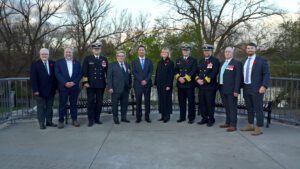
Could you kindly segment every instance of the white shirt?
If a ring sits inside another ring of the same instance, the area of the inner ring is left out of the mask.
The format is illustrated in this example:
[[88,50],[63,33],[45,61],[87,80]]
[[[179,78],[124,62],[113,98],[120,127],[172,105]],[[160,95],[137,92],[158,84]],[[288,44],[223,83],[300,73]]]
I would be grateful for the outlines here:
[[94,55],[96,59],[99,59],[99,56]]
[[[145,56],[141,57],[142,56],[139,56],[140,64],[143,65],[141,64],[144,63],[145,66]],[[144,61],[142,62],[142,59]]]
[[68,71],[70,77],[72,77],[73,69],[73,60],[66,60]]
[[[126,67],[124,62],[118,62],[121,68],[122,68],[122,66],[126,73]],[[122,65],[123,63],[123,67]]]
[[[244,83],[247,84],[251,84],[251,77],[253,64],[255,60],[256,56],[256,54],[255,54],[251,56],[248,56],[248,58],[245,63],[243,69],[244,69],[243,73],[244,79]],[[249,61],[249,58],[251,58],[251,61],[249,67],[249,76],[248,78],[250,79],[246,79],[246,71],[247,65]]]
[[46,61],[43,61],[44,66],[46,63],[46,69],[48,73],[49,76],[50,74],[49,64],[48,60],[44,60]]

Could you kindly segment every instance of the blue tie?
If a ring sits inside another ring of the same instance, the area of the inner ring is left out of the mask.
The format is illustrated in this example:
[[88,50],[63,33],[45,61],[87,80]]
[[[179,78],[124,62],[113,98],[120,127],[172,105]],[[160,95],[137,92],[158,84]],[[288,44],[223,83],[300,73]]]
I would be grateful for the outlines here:
[[141,59],[141,64],[143,71],[144,69],[144,59]]
[[245,80],[246,84],[249,84],[250,82],[250,67],[251,59],[253,58],[249,57],[248,56],[248,61],[246,67],[246,79]]
[[220,74],[220,84],[223,84],[223,77],[225,70],[227,67],[229,63],[227,59],[222,66]]

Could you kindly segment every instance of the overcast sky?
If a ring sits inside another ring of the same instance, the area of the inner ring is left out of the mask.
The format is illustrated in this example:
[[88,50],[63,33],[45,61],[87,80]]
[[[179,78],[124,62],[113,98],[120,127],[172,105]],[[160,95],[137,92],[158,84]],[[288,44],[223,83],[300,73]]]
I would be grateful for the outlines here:
[[[132,16],[136,16],[141,12],[149,13],[151,15],[151,19],[153,19],[159,16],[162,16],[168,10],[163,7],[158,0],[111,0],[112,5],[116,8],[119,9],[126,9],[134,15]],[[287,10],[290,14],[295,13],[299,11],[300,7],[300,0],[269,0],[269,2],[274,4],[276,6],[281,9]]]

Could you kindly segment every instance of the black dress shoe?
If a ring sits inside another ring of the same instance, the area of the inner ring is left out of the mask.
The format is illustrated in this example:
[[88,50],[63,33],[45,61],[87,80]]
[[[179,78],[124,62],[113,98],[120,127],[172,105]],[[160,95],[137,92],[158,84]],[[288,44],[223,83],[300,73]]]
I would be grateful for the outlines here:
[[196,124],[200,124],[199,125],[207,124],[209,122],[206,120],[202,119],[201,121]]
[[137,118],[136,123],[140,123],[141,121],[142,120],[138,119]]
[[215,124],[214,123],[213,121],[209,121],[207,124],[207,127],[211,127]]
[[95,123],[101,125],[99,124],[104,124],[100,121],[95,121]]
[[180,119],[176,121],[179,123],[184,122],[186,120],[184,119]]
[[169,120],[170,119],[167,119],[163,120],[163,123],[167,123]]
[[114,121],[114,123],[118,125],[119,124],[121,123],[118,121]]
[[189,124],[193,124],[194,122],[194,120],[189,120],[188,122]]
[[121,120],[121,122],[130,123],[130,121],[126,119],[122,119],[124,120]]
[[149,123],[153,122],[149,119],[146,119],[144,120],[148,123]]
[[156,121],[163,121],[165,119],[161,118]]
[[53,123],[46,123],[46,126],[53,127],[57,127],[57,124]]
[[93,122],[89,122],[87,126],[90,127],[94,126],[93,125]]
[[60,129],[64,128],[64,123],[63,122],[59,122],[58,125],[59,130]]
[[42,130],[46,129],[46,127],[43,123],[42,125],[41,123],[40,128]]

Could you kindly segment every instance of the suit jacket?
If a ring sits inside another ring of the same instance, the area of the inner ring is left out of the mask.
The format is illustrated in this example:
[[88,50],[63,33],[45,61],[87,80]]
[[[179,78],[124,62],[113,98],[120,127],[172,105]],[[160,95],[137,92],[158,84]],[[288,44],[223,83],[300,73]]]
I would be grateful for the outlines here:
[[129,90],[131,88],[132,82],[130,66],[129,64],[125,62],[126,71],[125,75],[118,61],[111,63],[108,68],[107,83],[108,81],[108,89],[113,89],[113,92],[116,93],[121,93],[125,90],[123,89],[127,89]]
[[45,97],[54,96],[57,86],[57,81],[55,77],[55,72],[54,70],[55,62],[51,60],[48,60],[49,66],[50,75],[49,76],[47,70],[45,67],[43,62],[39,58],[39,60],[33,62],[31,66],[31,68],[30,77],[32,90],[35,94],[35,92],[39,92],[39,96],[41,97]]
[[103,56],[99,56],[99,59],[96,59],[94,55],[89,55],[91,56],[86,56],[83,62],[83,78],[82,82],[85,83],[89,83],[90,87],[93,88],[105,88],[106,86],[106,78],[108,67],[108,63],[107,58]]
[[155,80],[154,84],[156,85],[158,90],[160,90],[165,91],[166,87],[173,87],[174,73],[174,62],[168,58],[165,60],[161,59],[158,63],[157,66]]
[[[230,62],[228,64],[224,72],[223,77],[223,85],[221,85],[220,90],[221,93],[223,94],[227,94],[240,93],[241,83],[242,85],[243,74],[242,76],[243,69],[242,62],[239,61],[233,58],[232,58]],[[223,61],[222,66],[220,66],[220,71],[224,63]],[[220,82],[220,75],[219,78],[218,82]]]
[[197,78],[204,80],[204,85],[199,85],[197,82],[197,86],[201,89],[216,90],[217,90],[218,86],[217,78],[219,71],[220,67],[220,63],[218,59],[212,56],[210,56],[206,61],[204,58],[199,61],[199,62],[196,79],[199,79]]
[[[250,87],[255,90],[258,91],[261,86],[263,86],[267,88],[269,87],[270,78],[270,74],[268,62],[263,58],[259,56],[256,56],[255,61],[254,59],[251,75],[251,82]],[[245,65],[246,59],[245,61],[244,59],[244,67]]]
[[[177,83],[177,87],[180,88],[195,88],[195,75],[197,71],[197,60],[191,56],[189,56],[186,61],[184,58],[181,58],[176,60],[175,71]],[[181,84],[178,80],[181,76],[182,77],[185,79],[185,83]]]
[[69,82],[73,82],[76,84],[70,89],[79,89],[79,84],[82,77],[82,70],[80,62],[74,59],[73,60],[73,72],[71,77],[69,76],[67,64],[66,60],[64,58],[59,60],[58,60],[55,65],[55,74],[58,81],[58,84],[59,90],[63,91],[69,89],[65,87],[65,83]]
[[146,88],[147,87],[152,87],[152,81],[151,79],[153,71],[153,64],[151,60],[147,58],[145,58],[144,64],[144,68],[143,70],[139,59],[138,57],[137,59],[133,60],[132,65],[132,71],[134,78],[134,88],[142,88],[141,81],[146,80],[147,82]]

